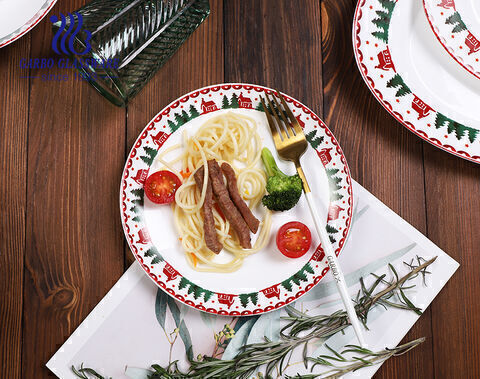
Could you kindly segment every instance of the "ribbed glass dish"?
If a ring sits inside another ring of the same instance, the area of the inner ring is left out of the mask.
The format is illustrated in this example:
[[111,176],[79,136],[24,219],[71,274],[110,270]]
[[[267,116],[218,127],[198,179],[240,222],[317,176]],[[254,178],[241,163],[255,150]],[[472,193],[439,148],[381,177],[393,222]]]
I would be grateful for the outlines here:
[[[53,23],[54,33],[62,33],[62,51],[72,59],[84,78],[113,103],[119,106],[124,106],[128,100],[135,96],[161,66],[168,60],[210,13],[209,0],[94,0],[75,12],[68,18]],[[68,34],[70,34],[71,43],[66,47]]]

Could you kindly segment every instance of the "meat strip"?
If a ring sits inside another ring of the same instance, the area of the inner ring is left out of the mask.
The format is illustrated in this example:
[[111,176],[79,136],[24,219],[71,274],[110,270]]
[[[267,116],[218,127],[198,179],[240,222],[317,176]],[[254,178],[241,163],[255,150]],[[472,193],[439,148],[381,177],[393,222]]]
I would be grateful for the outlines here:
[[[220,252],[223,247],[221,243],[219,242],[215,227],[214,219],[212,210],[213,200],[213,194],[212,190],[211,181],[208,179],[207,184],[205,198],[202,209],[203,209],[204,225],[204,236],[205,242],[207,247],[216,254]],[[204,168],[203,166],[195,172],[194,177],[196,184],[201,192],[203,188],[204,174]]]
[[222,172],[216,160],[209,160],[208,162],[209,176],[211,181],[214,194],[216,195],[217,201],[221,208],[225,216],[237,233],[241,246],[246,249],[251,249],[250,231],[245,221],[237,208],[230,198],[228,191],[224,183]]
[[224,162],[221,166],[223,173],[227,179],[227,186],[231,199],[240,212],[248,226],[250,230],[255,234],[258,230],[260,222],[253,214],[250,209],[245,202],[241,197],[238,190],[237,180],[233,169],[228,163]]

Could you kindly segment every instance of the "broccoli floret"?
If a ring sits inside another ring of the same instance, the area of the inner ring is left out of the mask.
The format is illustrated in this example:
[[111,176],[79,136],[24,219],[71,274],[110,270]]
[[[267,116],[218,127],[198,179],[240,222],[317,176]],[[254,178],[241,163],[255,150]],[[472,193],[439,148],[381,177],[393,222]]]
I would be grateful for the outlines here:
[[302,193],[302,182],[298,174],[291,176],[289,176],[280,171],[273,156],[268,148],[262,148],[261,157],[265,167],[268,177],[266,187],[268,194],[262,198],[262,203],[269,209],[275,211],[284,211],[293,208],[297,203]]

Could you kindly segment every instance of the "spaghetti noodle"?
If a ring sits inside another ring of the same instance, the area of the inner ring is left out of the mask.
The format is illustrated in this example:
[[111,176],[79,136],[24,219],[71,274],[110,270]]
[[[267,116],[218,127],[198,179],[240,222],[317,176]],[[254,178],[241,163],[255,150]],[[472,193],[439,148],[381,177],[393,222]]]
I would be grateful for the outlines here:
[[[237,179],[239,192],[245,200],[249,202],[250,209],[255,209],[265,192],[266,178],[265,172],[258,167],[261,150],[261,139],[256,130],[256,122],[250,117],[236,113],[230,112],[214,117],[203,124],[193,136],[188,137],[185,130],[183,137],[183,143],[170,147],[157,156],[158,161],[181,178],[185,176],[184,172],[190,174],[176,192],[173,208],[175,226],[180,236],[181,243],[186,255],[187,261],[192,268],[198,271],[223,272],[232,272],[238,270],[246,257],[259,251],[267,244],[271,225],[271,211],[265,210],[256,241],[251,249],[245,249],[240,246],[239,241],[231,226],[215,206],[213,212],[215,227],[219,240],[223,245],[223,250],[231,255],[231,259],[225,263],[216,262],[216,255],[206,247],[204,237],[202,208],[206,192],[208,176],[208,159],[215,159],[219,163],[228,162],[234,169]],[[203,165],[204,169],[203,189],[198,190],[192,174]],[[183,147],[183,152],[173,160],[167,162],[164,158],[167,153]],[[183,175],[173,167],[181,161]]]

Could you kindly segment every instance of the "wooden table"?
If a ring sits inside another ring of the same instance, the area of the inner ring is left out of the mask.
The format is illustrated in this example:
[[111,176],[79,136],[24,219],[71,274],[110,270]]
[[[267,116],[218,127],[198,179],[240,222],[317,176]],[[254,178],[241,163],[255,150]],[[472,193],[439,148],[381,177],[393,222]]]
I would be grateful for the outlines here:
[[[61,69],[20,69],[19,62],[21,58],[53,57],[51,25],[47,17],[29,34],[0,51],[1,94],[0,99],[1,214],[0,223],[0,378],[51,378],[45,363],[119,278],[133,260],[124,240],[119,214],[119,183],[126,156],[139,132],[160,109],[181,94],[202,86],[224,82],[249,82],[279,88],[309,105],[330,127],[342,146],[355,179],[459,262],[462,266],[404,340],[427,336],[427,342],[405,356],[389,360],[379,371],[377,378],[480,378],[480,166],[448,154],[424,142],[395,121],[375,100],[360,77],[352,54],[351,31],[355,0],[293,1],[211,0],[211,14],[207,20],[125,109],[113,106],[86,84],[70,80],[57,82],[41,80],[43,74],[65,74]],[[60,0],[50,14],[66,13],[82,6],[85,0]],[[26,75],[37,76],[31,79],[21,78]]]

